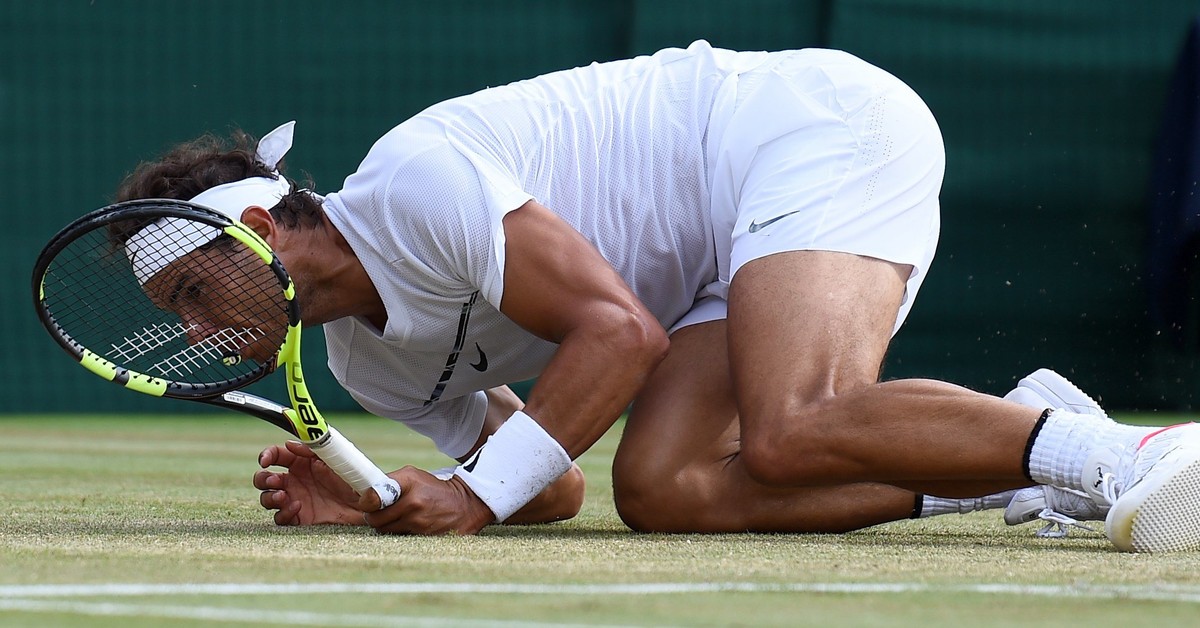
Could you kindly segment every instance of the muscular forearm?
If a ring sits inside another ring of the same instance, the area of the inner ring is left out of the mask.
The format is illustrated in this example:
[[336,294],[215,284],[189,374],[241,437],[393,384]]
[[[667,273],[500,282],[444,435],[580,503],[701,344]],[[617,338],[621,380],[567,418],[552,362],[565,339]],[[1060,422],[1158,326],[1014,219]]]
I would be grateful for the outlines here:
[[505,244],[504,291],[500,311],[531,334],[560,345],[551,361],[541,373],[524,410],[574,459],[593,444],[618,418],[665,355],[669,343],[661,325],[616,271],[588,240],[548,208],[532,200],[504,216]]
[[588,328],[580,329],[562,339],[559,349],[532,389],[524,410],[558,441],[573,459],[585,451],[608,430],[629,405],[654,368],[665,356],[668,344],[665,332],[657,322],[641,312],[598,313],[599,322]]

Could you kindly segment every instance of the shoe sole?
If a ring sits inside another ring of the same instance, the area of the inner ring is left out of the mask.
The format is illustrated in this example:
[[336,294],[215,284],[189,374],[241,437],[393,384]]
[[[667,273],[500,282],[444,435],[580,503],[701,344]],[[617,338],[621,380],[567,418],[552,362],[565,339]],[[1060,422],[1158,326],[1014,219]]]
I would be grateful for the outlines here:
[[[1161,471],[1156,478],[1153,468],[1139,484],[1120,497],[1107,516],[1105,525],[1107,536],[1119,550],[1129,552],[1173,552],[1200,549],[1200,458],[1180,460],[1178,468]],[[1161,465],[1173,454],[1169,454],[1155,466]]]

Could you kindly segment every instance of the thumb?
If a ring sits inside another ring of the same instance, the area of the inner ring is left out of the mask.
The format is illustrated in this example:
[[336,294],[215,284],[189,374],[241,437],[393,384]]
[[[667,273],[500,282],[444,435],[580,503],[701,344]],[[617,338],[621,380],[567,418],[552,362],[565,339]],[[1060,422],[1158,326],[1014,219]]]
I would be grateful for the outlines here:
[[368,488],[359,498],[357,506],[362,512],[367,513],[379,511],[382,507],[382,503],[374,488]]

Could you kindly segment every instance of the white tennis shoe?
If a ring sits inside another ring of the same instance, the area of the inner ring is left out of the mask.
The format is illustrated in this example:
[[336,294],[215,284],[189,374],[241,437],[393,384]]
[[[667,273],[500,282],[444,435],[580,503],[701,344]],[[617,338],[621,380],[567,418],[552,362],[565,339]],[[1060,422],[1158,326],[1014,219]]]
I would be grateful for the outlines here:
[[[1018,490],[1005,510],[1004,519],[1008,525],[1019,525],[1039,519],[1047,523],[1035,534],[1043,538],[1064,538],[1072,527],[1099,534],[1098,529],[1083,525],[1080,521],[1103,521],[1109,510],[1109,503],[1099,503],[1086,493],[1047,485]],[[1107,418],[1106,414],[1097,402],[1064,377],[1049,369],[1040,369],[1017,382],[1017,387],[1006,395],[1005,399],[1036,408],[1064,409],[1075,413],[1092,415]]]
[[1046,524],[1036,532],[1036,536],[1043,538],[1062,538],[1067,537],[1071,528],[1075,528],[1099,535],[1100,529],[1080,523],[1084,521],[1103,521],[1109,510],[1108,506],[1099,504],[1088,494],[1063,488],[1050,486],[1036,486],[1017,491],[1005,509],[1004,520],[1009,525],[1019,525],[1040,519]]
[[1084,489],[1098,502],[1112,505],[1105,520],[1105,531],[1111,542],[1120,550],[1132,552],[1164,552],[1200,549],[1200,424],[1188,423],[1161,429],[1148,435],[1134,448],[1116,446],[1098,451],[1087,460],[1085,466]]
[[1035,408],[1063,409],[1073,413],[1086,414],[1107,418],[1107,415],[1098,403],[1071,382],[1051,369],[1039,369],[1018,382],[1017,386],[1004,397],[1004,399]]
[[[1006,524],[1015,525],[1039,519],[1048,522],[1037,534],[1043,537],[1064,537],[1071,527],[1092,530],[1080,521],[1105,521],[1105,534],[1119,550],[1138,552],[1161,552],[1200,549],[1200,424],[1188,423],[1150,432],[1135,446],[1116,444],[1093,452],[1085,462],[1084,492],[1049,486],[1040,486],[1019,490],[1004,511]],[[1047,369],[1040,369],[1022,380],[1005,398],[1032,407],[1064,409],[1072,412],[1106,416],[1099,404],[1060,375]]]

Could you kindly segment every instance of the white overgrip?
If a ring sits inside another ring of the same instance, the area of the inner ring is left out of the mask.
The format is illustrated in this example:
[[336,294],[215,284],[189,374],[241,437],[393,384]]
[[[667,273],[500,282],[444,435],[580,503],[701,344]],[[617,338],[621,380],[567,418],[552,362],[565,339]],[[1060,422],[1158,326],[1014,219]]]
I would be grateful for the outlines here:
[[395,480],[389,477],[351,442],[330,426],[326,437],[317,442],[308,443],[309,447],[341,478],[347,482],[361,496],[368,489],[374,489],[381,502],[381,509],[391,505],[400,497],[400,486]]

